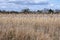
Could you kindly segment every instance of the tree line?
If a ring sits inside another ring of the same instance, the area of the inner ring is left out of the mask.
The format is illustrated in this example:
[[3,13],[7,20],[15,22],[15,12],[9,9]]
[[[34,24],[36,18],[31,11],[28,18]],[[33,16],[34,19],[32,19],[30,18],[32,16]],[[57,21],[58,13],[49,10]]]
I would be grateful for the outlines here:
[[59,14],[60,12],[60,10],[56,10],[48,9],[41,10],[33,11],[29,9],[23,9],[19,12],[15,11],[10,11],[0,10],[0,13],[12,14],[13,13],[18,14],[22,13],[27,14]]

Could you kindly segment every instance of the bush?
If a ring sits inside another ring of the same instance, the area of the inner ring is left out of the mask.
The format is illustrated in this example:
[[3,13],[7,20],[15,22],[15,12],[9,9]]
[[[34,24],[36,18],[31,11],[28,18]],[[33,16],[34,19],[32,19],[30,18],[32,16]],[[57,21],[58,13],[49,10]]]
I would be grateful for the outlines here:
[[37,11],[39,14],[43,12],[41,10],[37,10]]
[[26,14],[26,13],[30,13],[31,12],[30,9],[23,9],[22,12]]
[[49,8],[48,13],[54,13],[54,12],[51,8],[50,10]]

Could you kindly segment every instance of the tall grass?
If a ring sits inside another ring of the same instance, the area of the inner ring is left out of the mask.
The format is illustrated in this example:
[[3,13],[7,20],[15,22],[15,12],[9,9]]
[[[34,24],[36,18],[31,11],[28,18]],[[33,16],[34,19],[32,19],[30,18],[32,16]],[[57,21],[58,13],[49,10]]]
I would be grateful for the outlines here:
[[0,14],[0,40],[60,40],[60,14],[52,14],[54,15],[50,14]]

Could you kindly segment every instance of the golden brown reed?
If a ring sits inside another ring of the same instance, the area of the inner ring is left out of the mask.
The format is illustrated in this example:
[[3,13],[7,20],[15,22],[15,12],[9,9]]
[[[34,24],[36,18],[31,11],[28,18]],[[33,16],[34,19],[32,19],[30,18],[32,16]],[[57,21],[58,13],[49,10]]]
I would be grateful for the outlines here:
[[0,14],[0,40],[60,40],[60,14],[52,14],[54,15],[50,14]]

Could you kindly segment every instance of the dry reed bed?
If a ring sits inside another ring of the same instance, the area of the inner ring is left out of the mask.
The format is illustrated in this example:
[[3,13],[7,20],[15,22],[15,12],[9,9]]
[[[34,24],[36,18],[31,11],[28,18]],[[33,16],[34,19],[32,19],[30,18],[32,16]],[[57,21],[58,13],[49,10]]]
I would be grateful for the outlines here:
[[0,14],[0,40],[60,40],[60,33],[59,35],[60,31],[60,14],[52,14],[54,15],[50,14]]

